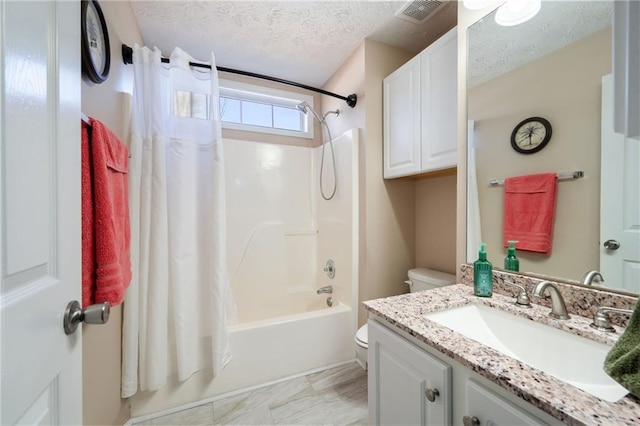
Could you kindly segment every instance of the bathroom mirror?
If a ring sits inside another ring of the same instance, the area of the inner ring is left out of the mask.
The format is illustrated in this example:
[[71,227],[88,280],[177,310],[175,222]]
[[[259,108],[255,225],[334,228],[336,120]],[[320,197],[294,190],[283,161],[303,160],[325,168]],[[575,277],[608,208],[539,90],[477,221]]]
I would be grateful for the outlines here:
[[[558,181],[555,222],[552,249],[549,255],[519,250],[520,273],[548,277],[561,281],[577,284],[588,270],[600,270],[600,255],[607,255],[600,241],[600,228],[601,128],[602,77],[611,73],[611,35],[612,1],[543,1],[541,11],[531,20],[517,26],[503,27],[494,22],[495,11],[468,28],[467,94],[469,127],[467,141],[468,154],[467,211],[467,260],[470,264],[477,259],[479,241],[487,242],[488,257],[496,268],[502,268],[505,255],[502,232],[504,185],[490,185],[490,180],[537,173],[570,173],[582,170],[584,178]],[[547,146],[535,153],[523,154],[513,149],[510,141],[512,132],[518,123],[530,117],[543,117],[552,125],[552,137]],[[605,273],[603,286],[618,291],[637,293],[628,283],[607,281]]]

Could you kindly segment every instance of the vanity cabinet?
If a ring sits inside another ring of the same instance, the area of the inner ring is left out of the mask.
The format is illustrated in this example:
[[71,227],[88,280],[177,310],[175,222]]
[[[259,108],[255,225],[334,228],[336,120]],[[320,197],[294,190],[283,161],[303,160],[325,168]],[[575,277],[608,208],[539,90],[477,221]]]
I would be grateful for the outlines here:
[[376,322],[369,321],[368,376],[369,424],[378,425],[451,425],[451,366],[432,356]]
[[406,176],[455,167],[457,162],[457,31],[455,27],[415,57],[383,80],[384,178],[390,178]]
[[378,425],[463,425],[468,426],[561,425],[561,422],[522,400],[463,365],[421,342],[416,344],[394,327],[376,319],[369,319],[368,380],[369,424]]

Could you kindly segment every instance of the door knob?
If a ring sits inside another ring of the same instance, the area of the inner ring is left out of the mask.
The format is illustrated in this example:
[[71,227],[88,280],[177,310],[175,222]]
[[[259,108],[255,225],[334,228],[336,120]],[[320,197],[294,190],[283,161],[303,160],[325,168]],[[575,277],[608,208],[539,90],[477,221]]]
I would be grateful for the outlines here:
[[436,388],[432,388],[434,389],[426,389],[425,391],[425,395],[428,401],[430,402],[434,402],[437,396],[438,398],[439,394],[439,390]]
[[603,245],[605,249],[610,250],[616,250],[620,247],[620,243],[617,241],[612,239],[608,239],[610,240],[605,241]]
[[108,322],[110,311],[110,304],[106,302],[91,305],[83,309],[80,306],[79,302],[74,300],[74,301],[69,302],[65,310],[63,321],[64,330],[67,335],[72,334],[75,332],[81,322],[92,324],[104,324]]

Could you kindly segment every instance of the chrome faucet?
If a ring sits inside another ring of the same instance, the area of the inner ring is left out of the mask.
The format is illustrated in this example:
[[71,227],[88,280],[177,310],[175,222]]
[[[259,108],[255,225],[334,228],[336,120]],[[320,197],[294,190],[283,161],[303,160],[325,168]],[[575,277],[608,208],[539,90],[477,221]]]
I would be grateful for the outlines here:
[[600,331],[611,332],[615,332],[610,320],[609,313],[613,313],[630,315],[634,312],[632,310],[624,309],[603,306],[598,308],[593,320],[590,326]]
[[605,280],[604,279],[600,273],[596,270],[591,270],[586,273],[583,277],[581,281],[582,285],[591,285],[594,283],[601,283]]
[[542,281],[534,288],[533,295],[537,297],[543,297],[545,290],[548,290],[549,295],[551,296],[551,300],[552,306],[550,314],[551,317],[557,319],[569,319],[570,317],[567,312],[565,303],[562,296],[560,292],[555,284],[549,281]]
[[334,292],[333,291],[333,289],[331,285],[323,287],[317,289],[317,294],[330,293]]
[[513,286],[517,287],[520,290],[515,303],[517,305],[524,308],[530,308],[532,307],[529,296],[524,286],[508,281],[504,281],[504,283]]

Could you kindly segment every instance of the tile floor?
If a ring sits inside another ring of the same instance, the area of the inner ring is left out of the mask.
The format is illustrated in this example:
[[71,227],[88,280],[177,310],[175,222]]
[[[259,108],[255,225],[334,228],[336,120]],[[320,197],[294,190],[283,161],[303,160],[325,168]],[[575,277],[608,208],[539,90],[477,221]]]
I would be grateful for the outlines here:
[[145,421],[135,425],[325,425],[368,425],[367,382],[367,374],[356,362],[349,364],[229,397],[169,415]]

